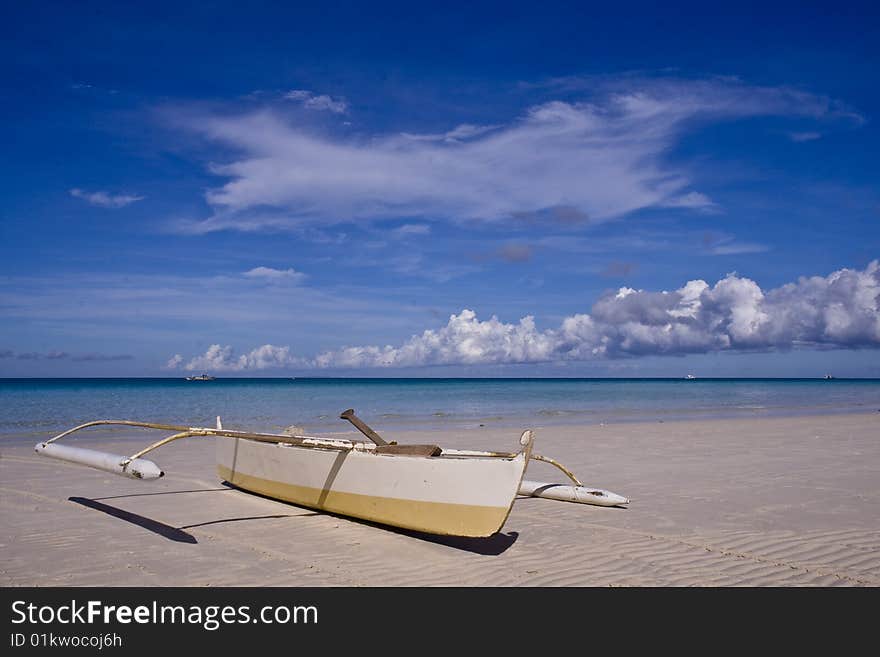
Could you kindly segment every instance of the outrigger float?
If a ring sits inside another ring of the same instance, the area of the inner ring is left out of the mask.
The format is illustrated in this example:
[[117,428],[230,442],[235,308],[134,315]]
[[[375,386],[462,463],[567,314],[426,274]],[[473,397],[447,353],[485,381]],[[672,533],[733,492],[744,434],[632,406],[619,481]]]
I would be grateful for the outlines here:
[[[630,503],[627,498],[605,490],[584,486],[570,470],[551,458],[533,453],[533,431],[523,431],[518,453],[448,449],[433,445],[401,444],[386,441],[348,409],[339,416],[356,426],[370,441],[358,442],[344,439],[253,432],[224,429],[218,416],[215,429],[125,420],[100,420],[82,424],[36,445],[36,453],[139,480],[155,480],[165,475],[160,467],[143,456],[171,442],[190,437],[215,437],[218,476],[243,490],[327,512],[426,533],[468,537],[487,537],[499,531],[508,517],[517,494],[601,506],[621,506]],[[60,439],[82,429],[102,425],[120,425],[176,432],[127,457],[57,443]],[[532,460],[549,463],[566,474],[573,486],[522,480],[527,464]]]

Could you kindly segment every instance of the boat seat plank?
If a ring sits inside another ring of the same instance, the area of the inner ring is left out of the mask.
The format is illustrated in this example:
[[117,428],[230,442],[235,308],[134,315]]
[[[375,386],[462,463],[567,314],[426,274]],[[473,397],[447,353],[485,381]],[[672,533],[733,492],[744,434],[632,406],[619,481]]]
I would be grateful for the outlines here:
[[424,457],[438,456],[442,453],[442,449],[436,445],[404,444],[405,445],[391,444],[380,445],[375,448],[375,454],[418,456],[426,456]]

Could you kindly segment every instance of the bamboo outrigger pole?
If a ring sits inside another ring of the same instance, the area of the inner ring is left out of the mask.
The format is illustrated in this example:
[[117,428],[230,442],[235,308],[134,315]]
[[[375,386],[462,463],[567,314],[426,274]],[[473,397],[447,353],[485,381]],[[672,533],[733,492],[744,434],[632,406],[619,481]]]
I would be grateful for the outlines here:
[[[140,457],[162,446],[183,438],[216,436],[245,439],[261,442],[308,446],[316,446],[343,451],[354,449],[356,444],[347,440],[317,438],[221,429],[218,417],[218,428],[190,427],[169,424],[122,420],[99,420],[85,423],[63,432],[46,441],[36,445],[35,451],[45,456],[80,464],[132,478],[148,480],[161,478],[165,473],[153,462]],[[55,444],[59,440],[73,433],[89,427],[102,425],[129,426],[177,432],[153,443],[130,456],[122,456],[94,450]]]

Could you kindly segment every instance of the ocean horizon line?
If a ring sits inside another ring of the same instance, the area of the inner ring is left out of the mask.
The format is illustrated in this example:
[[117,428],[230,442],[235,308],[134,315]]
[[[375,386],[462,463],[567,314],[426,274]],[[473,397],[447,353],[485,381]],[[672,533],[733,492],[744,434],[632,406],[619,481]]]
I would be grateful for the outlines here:
[[[571,376],[567,377],[527,376],[237,376],[211,375],[213,381],[383,381],[574,381],[876,381],[880,382],[880,377],[836,376],[829,377],[823,376],[696,376],[692,377],[678,376],[594,376]],[[70,376],[52,377],[39,376],[11,377],[0,376],[0,381],[63,381],[70,380],[93,381],[119,381],[128,380],[161,381],[187,381],[187,376],[88,376],[74,377]]]

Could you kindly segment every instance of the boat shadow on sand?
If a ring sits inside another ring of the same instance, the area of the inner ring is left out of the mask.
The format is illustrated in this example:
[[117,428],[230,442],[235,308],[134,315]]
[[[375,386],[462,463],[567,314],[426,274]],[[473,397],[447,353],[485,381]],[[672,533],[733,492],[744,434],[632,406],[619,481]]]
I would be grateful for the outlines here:
[[[198,544],[198,540],[190,533],[184,530],[210,525],[234,522],[293,517],[294,514],[281,514],[228,518],[214,520],[176,527],[151,518],[122,509],[102,502],[98,499],[94,499],[72,496],[67,500],[85,507],[96,510],[140,527],[174,542],[193,544]],[[168,494],[174,494],[174,491],[169,493],[150,493],[145,495]],[[125,495],[116,497],[138,497],[138,495]],[[202,491],[175,491],[183,493],[198,492]],[[297,515],[318,515],[318,512],[311,514],[295,514]],[[221,491],[225,489],[214,489]]]
[[[193,544],[198,544],[198,540],[186,530],[210,525],[244,521],[325,515],[428,542],[482,555],[495,556],[502,554],[518,540],[519,532],[498,533],[486,538],[475,538],[435,535],[417,531],[404,529],[326,512],[315,511],[276,499],[240,489],[227,482],[223,482],[224,488],[174,491],[125,495],[93,499],[74,496],[68,498],[69,501],[100,512],[140,527],[174,542]],[[299,510],[304,508],[308,513],[262,515],[219,519],[176,527],[151,518],[104,503],[100,500],[110,499],[203,492],[225,492],[227,491],[239,491]]]

